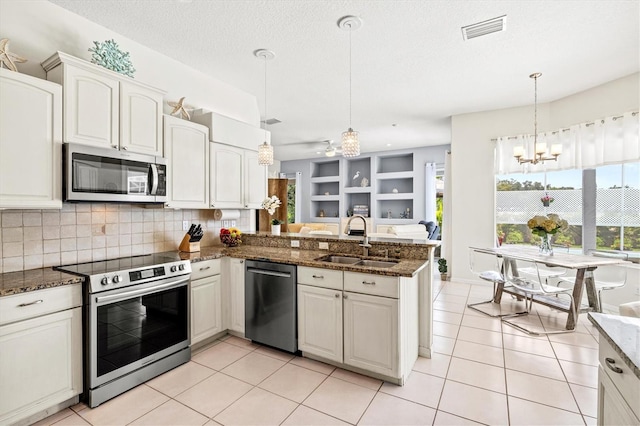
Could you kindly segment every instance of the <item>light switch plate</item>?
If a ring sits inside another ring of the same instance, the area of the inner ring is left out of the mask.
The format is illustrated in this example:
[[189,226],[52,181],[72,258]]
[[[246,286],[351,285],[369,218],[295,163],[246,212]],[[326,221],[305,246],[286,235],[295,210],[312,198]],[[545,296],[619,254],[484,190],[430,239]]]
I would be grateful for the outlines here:
[[300,247],[300,243],[299,240],[292,240],[291,243],[291,247]]
[[329,249],[328,242],[319,242],[319,249],[323,250],[327,250]]
[[182,224],[182,230],[184,231],[188,231],[189,229],[189,221],[183,221]]
[[231,222],[231,227],[236,227],[236,221],[234,220],[229,221]]

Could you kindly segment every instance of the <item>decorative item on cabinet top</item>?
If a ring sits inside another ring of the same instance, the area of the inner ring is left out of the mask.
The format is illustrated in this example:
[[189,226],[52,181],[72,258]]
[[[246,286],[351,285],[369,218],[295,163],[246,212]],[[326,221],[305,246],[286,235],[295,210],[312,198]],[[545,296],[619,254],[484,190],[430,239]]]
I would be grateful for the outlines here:
[[181,97],[177,102],[168,101],[167,104],[174,109],[170,113],[170,115],[175,116],[180,116],[182,119],[189,120],[191,119],[189,112],[188,113],[187,108],[192,110],[195,109],[188,106],[184,104],[185,97]]
[[129,52],[123,52],[115,41],[113,39],[100,43],[93,40],[94,47],[88,49],[89,52],[92,52],[91,62],[100,66],[127,76],[133,78],[133,75],[136,71],[131,62]]
[[0,40],[0,67],[5,67],[11,71],[18,72],[17,68],[16,63],[24,63],[28,60],[9,51],[9,39],[5,38]]

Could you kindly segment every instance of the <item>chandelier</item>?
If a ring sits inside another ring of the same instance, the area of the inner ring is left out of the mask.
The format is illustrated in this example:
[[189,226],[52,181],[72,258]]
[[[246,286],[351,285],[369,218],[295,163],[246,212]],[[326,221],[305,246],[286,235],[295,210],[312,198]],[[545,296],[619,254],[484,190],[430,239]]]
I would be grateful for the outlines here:
[[534,133],[533,154],[531,158],[525,157],[525,148],[522,146],[516,146],[513,150],[513,155],[520,164],[530,163],[534,165],[538,163],[543,163],[550,160],[557,161],[558,156],[562,153],[562,144],[553,144],[549,153],[547,151],[547,144],[543,142],[538,143],[537,138],[538,134],[537,129],[537,80],[542,74],[538,72],[530,75],[529,77],[534,79]]
[[274,161],[273,147],[267,142],[267,131],[266,127],[267,113],[267,60],[275,59],[275,53],[266,49],[259,49],[253,52],[255,57],[264,60],[264,118],[264,129],[265,139],[263,143],[258,146],[258,164],[266,166],[272,165]]
[[342,133],[342,153],[344,157],[356,157],[360,155],[360,146],[358,136],[358,132],[354,131],[351,126],[352,110],[352,52],[351,33],[361,27],[362,23],[361,17],[353,16],[345,16],[339,19],[338,24],[339,28],[349,32],[349,127],[347,131]]

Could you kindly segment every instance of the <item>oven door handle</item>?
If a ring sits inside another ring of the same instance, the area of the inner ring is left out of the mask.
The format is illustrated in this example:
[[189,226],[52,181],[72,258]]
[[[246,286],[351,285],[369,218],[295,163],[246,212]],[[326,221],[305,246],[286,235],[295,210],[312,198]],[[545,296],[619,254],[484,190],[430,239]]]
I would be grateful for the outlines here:
[[149,294],[164,290],[180,287],[188,284],[191,278],[184,278],[179,280],[169,282],[146,288],[128,291],[116,294],[96,297],[94,301],[98,304],[101,304],[111,302],[111,303],[128,299],[132,297]]

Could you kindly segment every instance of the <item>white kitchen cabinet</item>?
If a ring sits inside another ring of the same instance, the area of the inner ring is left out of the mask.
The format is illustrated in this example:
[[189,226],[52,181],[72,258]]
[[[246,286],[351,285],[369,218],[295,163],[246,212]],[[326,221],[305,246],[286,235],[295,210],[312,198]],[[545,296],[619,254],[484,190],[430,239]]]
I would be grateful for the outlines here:
[[344,292],[344,363],[359,368],[397,378],[399,369],[398,332],[398,300],[389,298],[348,292]]
[[0,424],[11,424],[27,420],[31,422],[50,414],[46,410],[63,408],[77,402],[77,397],[83,390],[82,365],[82,330],[81,289],[80,285],[63,287],[2,297],[0,303],[3,313],[0,329],[0,386]]
[[223,331],[222,312],[221,270],[220,265],[221,261],[218,259],[192,263],[191,298],[191,344],[193,345],[205,340]]
[[388,380],[402,385],[410,373],[418,354],[418,277],[393,277],[317,268],[298,267],[298,330],[299,347],[306,356],[341,363],[344,368],[352,367],[358,371],[367,371]]
[[267,172],[264,166],[257,165],[257,151],[252,151],[228,145],[216,143],[211,143],[210,154],[210,206],[217,209],[232,208],[246,208],[259,209],[261,203],[266,197]]
[[298,296],[298,348],[304,352],[311,353],[336,362],[342,362],[343,358],[343,302],[342,291],[299,284],[297,288]]
[[[640,379],[634,374],[633,369],[629,367],[607,339],[601,332],[599,340],[598,400],[597,424],[601,426],[610,425],[640,425],[640,420]],[[623,332],[616,330],[622,337]]]
[[14,208],[19,209],[62,208],[61,190],[62,146],[62,89],[60,85],[40,79],[4,69],[0,69],[0,146],[0,208]]
[[245,331],[245,263],[244,259],[234,258],[227,258],[228,262],[227,277],[226,281],[228,293],[229,306],[228,329],[234,331],[243,336]]
[[209,190],[208,185],[209,163],[209,156],[208,127],[167,115],[164,118],[164,131],[165,153],[167,160],[167,207],[176,208],[184,208],[205,209],[209,207]]
[[41,64],[47,73],[47,79],[63,85],[64,130],[63,135],[64,141],[108,148],[127,150],[134,152],[152,155],[163,156],[162,125],[163,91],[136,81],[131,78],[58,51]]

